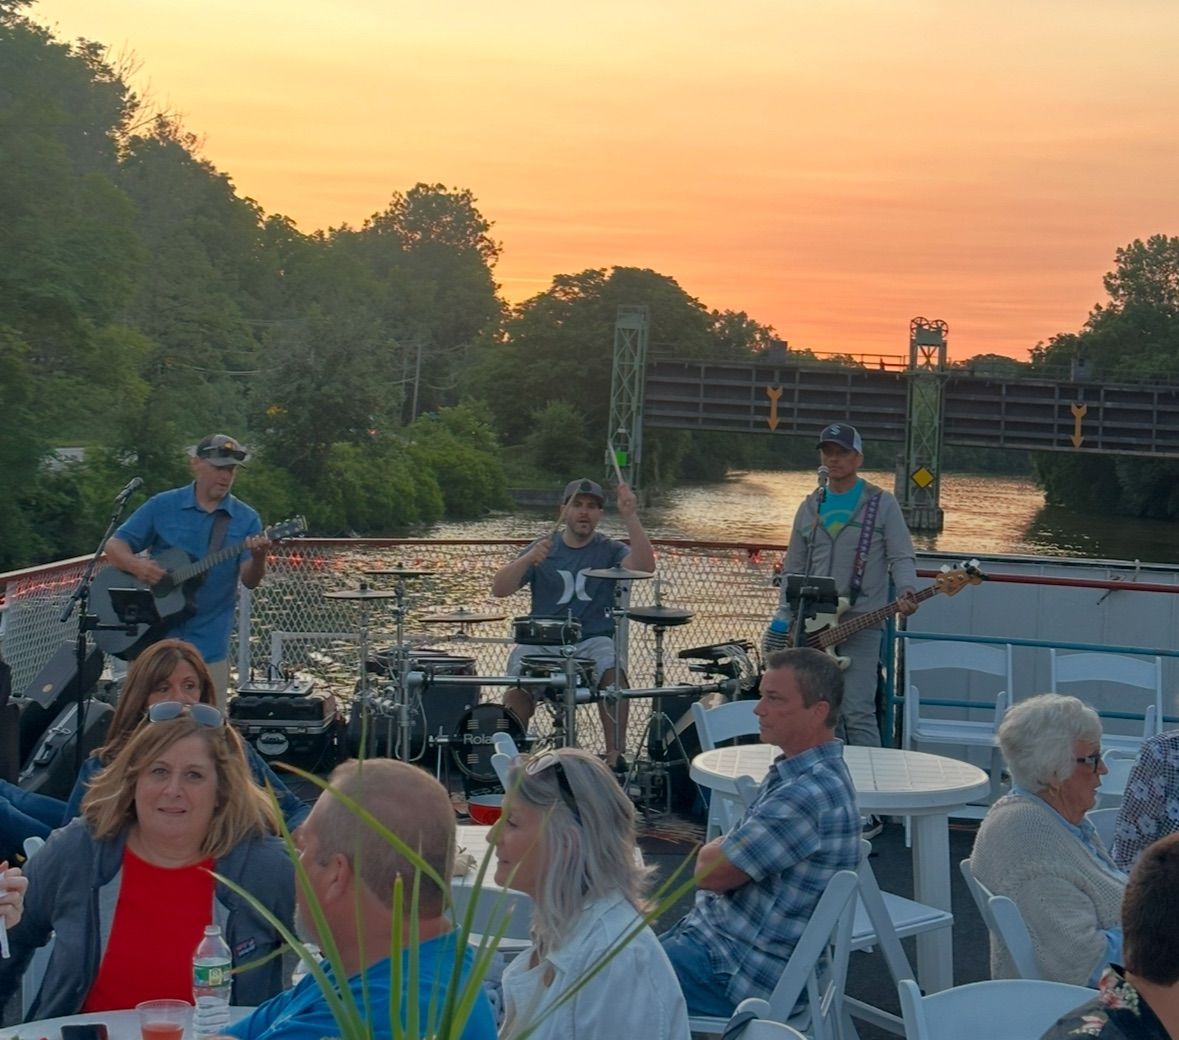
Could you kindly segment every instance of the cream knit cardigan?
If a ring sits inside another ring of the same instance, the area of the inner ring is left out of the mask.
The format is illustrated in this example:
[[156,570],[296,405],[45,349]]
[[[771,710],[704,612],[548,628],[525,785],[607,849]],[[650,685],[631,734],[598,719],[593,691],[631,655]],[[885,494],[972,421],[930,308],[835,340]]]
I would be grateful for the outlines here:
[[[973,875],[995,894],[1009,896],[1018,907],[1030,933],[1037,963],[1045,979],[1086,986],[1107,949],[1104,929],[1121,928],[1120,908],[1126,882],[1111,859],[1104,869],[1051,806],[1034,796],[1008,795],[996,802],[987,813],[976,838],[971,861]],[[1005,947],[992,934],[990,944],[991,978],[1015,978],[1015,966]]]

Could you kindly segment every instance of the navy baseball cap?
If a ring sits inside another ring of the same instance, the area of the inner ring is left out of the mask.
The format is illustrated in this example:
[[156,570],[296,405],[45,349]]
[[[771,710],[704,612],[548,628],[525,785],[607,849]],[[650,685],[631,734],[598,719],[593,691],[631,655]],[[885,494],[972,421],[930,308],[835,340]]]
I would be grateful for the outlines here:
[[566,504],[574,497],[580,494],[589,495],[597,498],[599,505],[605,507],[605,494],[600,484],[587,478],[581,478],[569,482],[565,487],[562,499],[562,504]]
[[822,447],[823,443],[836,443],[851,451],[862,454],[862,441],[859,432],[852,426],[845,424],[830,424],[823,429],[818,438],[818,447]]

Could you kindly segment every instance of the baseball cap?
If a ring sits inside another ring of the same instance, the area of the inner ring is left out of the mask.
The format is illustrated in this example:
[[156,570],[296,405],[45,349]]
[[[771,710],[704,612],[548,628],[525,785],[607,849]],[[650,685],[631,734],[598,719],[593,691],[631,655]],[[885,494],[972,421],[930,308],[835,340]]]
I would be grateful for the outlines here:
[[247,462],[251,456],[250,451],[237,440],[225,434],[219,433],[207,436],[187,450],[190,457],[198,458],[216,467],[236,466]]
[[825,443],[836,443],[851,451],[862,454],[862,441],[859,432],[852,426],[845,424],[830,424],[821,431],[818,438],[818,446],[821,447]]
[[597,498],[600,506],[605,506],[605,494],[600,484],[587,478],[574,479],[566,485],[562,498],[562,504],[566,504],[575,496],[581,494],[589,495]]

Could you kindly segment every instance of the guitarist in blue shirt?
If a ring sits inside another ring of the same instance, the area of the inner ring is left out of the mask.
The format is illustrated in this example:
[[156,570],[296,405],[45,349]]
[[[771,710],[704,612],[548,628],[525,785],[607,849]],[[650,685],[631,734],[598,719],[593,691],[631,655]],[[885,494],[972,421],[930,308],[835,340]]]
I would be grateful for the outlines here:
[[[152,587],[168,577],[168,570],[153,558],[168,549],[181,549],[195,562],[224,545],[245,543],[241,554],[208,569],[190,592],[190,609],[176,615],[170,627],[156,633],[156,638],[175,637],[196,645],[213,673],[220,705],[224,711],[228,679],[228,647],[235,611],[238,579],[250,590],[258,586],[265,575],[268,540],[257,511],[230,493],[239,466],[249,460],[250,452],[234,438],[220,433],[209,435],[188,449],[193,483],[153,495],[122,524],[106,544],[106,558],[113,566]],[[136,555],[147,549],[150,555]]]

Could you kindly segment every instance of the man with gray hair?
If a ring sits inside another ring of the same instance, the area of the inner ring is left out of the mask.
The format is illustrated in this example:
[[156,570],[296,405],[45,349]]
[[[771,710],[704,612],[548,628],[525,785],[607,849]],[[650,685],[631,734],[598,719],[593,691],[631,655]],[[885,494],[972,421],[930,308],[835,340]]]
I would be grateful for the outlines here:
[[745,998],[770,995],[830,878],[839,870],[856,869],[860,858],[860,823],[852,781],[843,760],[843,744],[833,736],[842,703],[843,683],[840,668],[828,655],[809,647],[772,653],[760,682],[760,700],[754,710],[763,742],[779,746],[784,754],[775,760],[754,801],[731,831],[700,849],[694,874],[699,891],[694,908],[661,938],[680,982],[690,1014],[725,1017]]
[[[346,980],[338,980],[325,960],[324,969],[339,995],[348,989],[369,1026],[372,1040],[392,1040],[391,1016],[396,1013],[405,1029],[410,1001],[416,1001],[421,1036],[438,1034],[448,1013],[457,1011],[462,989],[471,984],[472,950],[460,945],[446,912],[446,892],[341,799],[348,798],[411,848],[446,885],[452,875],[455,850],[455,818],[447,792],[431,775],[414,766],[386,758],[342,764],[295,835],[308,884],[296,886],[296,924],[308,939],[327,949],[329,939],[336,947]],[[310,973],[289,990],[263,1004],[226,1032],[240,1040],[316,1040],[341,1033],[315,977]],[[462,1040],[495,1040],[496,1030],[490,1004],[480,988],[461,1035]],[[459,991],[449,990],[456,959],[461,961]],[[316,904],[329,934],[321,933],[309,908]],[[400,914],[394,915],[394,885],[402,884]],[[415,882],[418,886],[415,924],[411,924]],[[400,950],[400,965],[394,965],[389,951]],[[400,992],[393,993],[394,977],[400,978]],[[415,928],[417,945],[409,945]],[[416,981],[417,993],[407,990]]]

